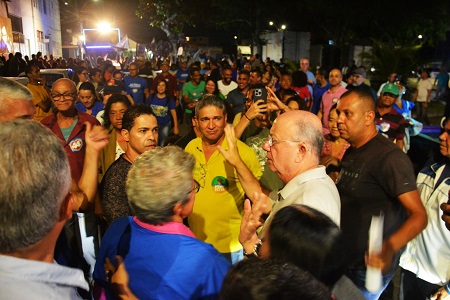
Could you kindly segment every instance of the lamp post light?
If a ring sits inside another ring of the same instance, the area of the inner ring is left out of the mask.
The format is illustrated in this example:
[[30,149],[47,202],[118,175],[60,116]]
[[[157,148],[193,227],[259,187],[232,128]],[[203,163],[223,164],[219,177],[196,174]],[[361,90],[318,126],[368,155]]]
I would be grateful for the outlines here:
[[282,44],[281,47],[281,58],[284,58],[284,41],[285,37],[284,36],[284,32],[286,29],[287,28],[285,24],[282,24],[279,29],[276,25],[275,25],[273,21],[271,21],[270,20],[269,25],[275,27],[279,33],[280,31],[281,33]]

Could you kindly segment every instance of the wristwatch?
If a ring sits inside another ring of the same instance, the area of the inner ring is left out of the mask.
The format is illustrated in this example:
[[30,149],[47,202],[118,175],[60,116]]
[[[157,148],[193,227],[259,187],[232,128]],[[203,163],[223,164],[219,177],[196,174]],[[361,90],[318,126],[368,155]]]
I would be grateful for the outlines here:
[[260,239],[254,246],[253,252],[251,253],[246,253],[244,249],[244,256],[248,258],[258,258],[259,256],[259,250],[262,244],[262,242]]

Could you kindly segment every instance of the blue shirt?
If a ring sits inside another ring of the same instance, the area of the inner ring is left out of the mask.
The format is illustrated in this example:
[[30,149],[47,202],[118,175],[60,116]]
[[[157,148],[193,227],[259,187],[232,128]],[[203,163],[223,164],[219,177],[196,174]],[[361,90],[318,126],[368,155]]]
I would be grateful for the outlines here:
[[148,87],[147,80],[139,76],[135,78],[130,77],[132,76],[127,76],[124,78],[124,82],[126,87],[126,92],[131,95],[135,103],[143,103],[145,99],[144,90],[144,89],[148,89]]
[[[189,69],[185,70],[179,69],[176,74],[176,76],[175,76],[177,80],[185,80],[183,81],[187,82],[189,78],[190,71]],[[178,83],[178,89],[181,90],[184,84],[185,83]]]
[[170,98],[164,97],[165,98],[160,98],[154,94],[152,94],[147,98],[146,103],[147,104],[151,107],[156,116],[158,124],[166,124],[170,123],[171,119],[171,116],[170,111],[176,109],[176,105],[173,99],[174,98]]
[[438,73],[436,77],[437,81],[437,87],[445,87],[447,86],[449,81],[449,77],[448,73],[444,73],[440,72],[441,73]]
[[312,113],[317,114],[317,113],[320,109],[320,104],[322,99],[322,95],[330,88],[330,84],[328,82],[327,85],[322,88],[319,84],[316,84],[313,89],[313,102]]
[[[102,102],[96,101],[93,106],[92,109],[92,116],[96,117],[99,112],[104,109],[104,105]],[[82,112],[86,113],[86,108],[80,101],[75,104],[77,110]]]
[[107,256],[113,263],[115,254],[123,256],[129,276],[129,285],[134,294],[140,299],[216,299],[220,291],[223,279],[230,266],[226,259],[210,245],[196,239],[191,231],[181,223],[169,222],[159,226],[151,225],[140,221],[135,217],[127,217],[116,220],[109,228],[104,236],[93,275],[96,284],[105,288],[106,294],[110,293],[110,287],[105,278],[104,261]]

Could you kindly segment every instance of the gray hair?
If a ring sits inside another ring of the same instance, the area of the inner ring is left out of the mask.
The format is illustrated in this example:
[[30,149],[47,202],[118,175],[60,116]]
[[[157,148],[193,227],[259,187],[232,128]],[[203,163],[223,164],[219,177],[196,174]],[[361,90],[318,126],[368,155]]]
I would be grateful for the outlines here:
[[0,172],[0,253],[11,253],[30,246],[43,239],[53,228],[60,216],[61,204],[69,192],[71,181],[70,171],[67,156],[58,138],[49,130],[39,123],[29,120],[13,120],[2,123],[0,127],[0,160],[2,164]]
[[200,110],[207,106],[214,106],[222,110],[223,111],[223,115],[226,115],[226,109],[224,101],[219,98],[218,96],[211,94],[204,94],[200,99],[198,103],[195,108],[195,115],[199,117],[199,114]]
[[173,209],[175,205],[179,203],[184,204],[188,202],[190,193],[193,187],[193,171],[195,164],[195,157],[176,146],[168,146],[163,148],[157,148],[147,151],[141,155],[134,161],[127,178],[126,189],[128,200],[132,213],[140,220],[146,223],[157,225],[163,224],[169,222],[172,218],[174,214]]
[[0,115],[6,115],[10,113],[9,108],[15,107],[12,105],[7,105],[11,101],[28,101],[32,102],[33,96],[29,89],[23,85],[13,80],[7,79],[0,76]]
[[312,149],[311,150],[313,155],[319,159],[321,158],[322,148],[324,143],[323,132],[316,127],[311,125],[308,119],[300,118],[296,119],[293,127],[294,133],[293,140],[300,141],[304,141],[311,145]]

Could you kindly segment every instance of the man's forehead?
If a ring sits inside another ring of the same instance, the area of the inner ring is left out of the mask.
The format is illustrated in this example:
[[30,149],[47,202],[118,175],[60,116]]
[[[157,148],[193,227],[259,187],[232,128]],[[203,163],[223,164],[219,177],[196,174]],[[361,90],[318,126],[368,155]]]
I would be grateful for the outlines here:
[[199,114],[199,118],[206,117],[212,117],[219,116],[223,116],[223,110],[216,106],[212,105],[208,105],[200,109]]
[[330,75],[339,76],[341,76],[341,72],[337,70],[332,70],[330,73]]
[[157,126],[157,121],[156,117],[150,114],[142,114],[136,118],[134,123],[133,128],[139,129],[140,128],[153,128]]
[[61,91],[68,92],[74,92],[76,91],[76,87],[74,85],[67,81],[58,81],[54,83],[52,87],[52,91],[56,91],[61,92]]

